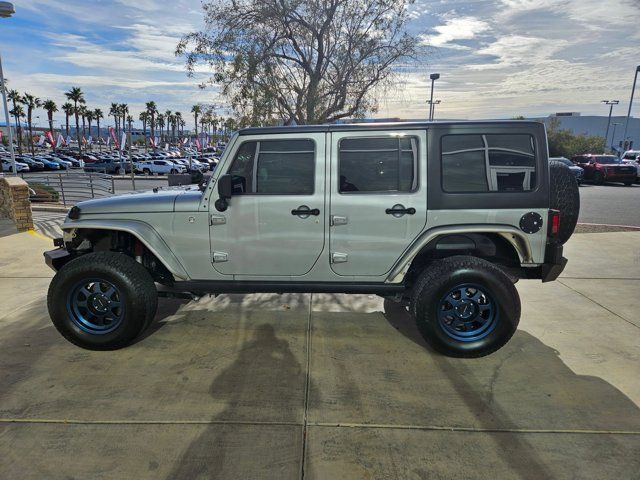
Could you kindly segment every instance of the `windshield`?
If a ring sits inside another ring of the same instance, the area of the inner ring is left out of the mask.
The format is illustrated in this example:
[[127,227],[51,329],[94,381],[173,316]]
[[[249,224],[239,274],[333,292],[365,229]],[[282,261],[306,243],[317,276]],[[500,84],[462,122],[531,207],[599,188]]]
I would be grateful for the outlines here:
[[573,166],[574,164],[569,160],[565,158],[556,158],[552,160],[558,161],[568,166]]
[[617,164],[622,163],[620,159],[614,156],[596,156],[595,159],[598,163],[603,164]]

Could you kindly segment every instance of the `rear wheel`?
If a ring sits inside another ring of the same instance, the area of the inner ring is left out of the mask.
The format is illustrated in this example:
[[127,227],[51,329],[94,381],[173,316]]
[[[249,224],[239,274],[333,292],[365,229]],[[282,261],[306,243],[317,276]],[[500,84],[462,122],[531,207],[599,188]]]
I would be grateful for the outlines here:
[[143,169],[143,174],[146,175],[150,176],[151,174],[151,173],[150,169],[146,168]]
[[485,260],[469,256],[455,256],[433,262],[421,275],[415,285],[410,307],[422,336],[434,349],[446,355],[456,357],[481,357],[494,352],[503,346],[512,336],[516,330],[520,317],[520,300],[517,290],[509,278],[500,268]]
[[110,350],[124,347],[132,342],[147,326],[155,315],[157,304],[157,293],[153,279],[143,266],[124,254],[111,252],[99,252],[83,255],[65,265],[54,277],[49,288],[47,302],[49,313],[55,327],[67,340],[86,349],[97,350]]
[[627,186],[632,186],[633,182],[631,181],[627,182],[624,182],[624,185]]

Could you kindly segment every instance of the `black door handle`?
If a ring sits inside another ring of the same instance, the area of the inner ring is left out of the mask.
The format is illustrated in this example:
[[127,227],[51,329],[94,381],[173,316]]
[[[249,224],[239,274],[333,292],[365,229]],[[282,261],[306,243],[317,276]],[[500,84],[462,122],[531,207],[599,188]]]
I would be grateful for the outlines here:
[[312,209],[309,209],[309,207],[302,205],[304,206],[301,206],[296,209],[291,210],[291,215],[306,216],[304,217],[311,215],[317,216],[320,214],[320,210],[316,208]]
[[416,213],[416,209],[412,207],[406,208],[402,208],[392,207],[394,208],[389,208],[385,210],[386,215],[387,214],[396,215],[402,215],[406,214],[413,215]]

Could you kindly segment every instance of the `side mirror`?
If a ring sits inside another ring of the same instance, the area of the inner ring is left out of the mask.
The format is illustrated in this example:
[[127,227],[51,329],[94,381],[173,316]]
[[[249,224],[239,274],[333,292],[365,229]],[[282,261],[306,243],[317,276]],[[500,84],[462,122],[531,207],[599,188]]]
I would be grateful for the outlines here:
[[216,209],[221,212],[225,211],[228,207],[228,201],[232,196],[232,175],[226,174],[219,177],[217,185],[219,197],[214,204]]

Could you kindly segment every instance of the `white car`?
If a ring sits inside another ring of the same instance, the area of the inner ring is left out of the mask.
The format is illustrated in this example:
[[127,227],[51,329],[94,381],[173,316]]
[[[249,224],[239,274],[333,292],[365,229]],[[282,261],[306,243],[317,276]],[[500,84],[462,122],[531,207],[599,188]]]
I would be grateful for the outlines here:
[[[12,160],[3,158],[2,161],[3,171],[8,172],[13,172],[13,166],[11,161]],[[28,165],[24,163],[16,161],[15,163],[17,172],[26,172],[30,171],[30,169]]]
[[628,150],[622,155],[621,159],[624,164],[632,165],[636,168],[637,172],[637,177],[640,181],[640,150]]
[[186,173],[187,171],[185,166],[166,160],[147,160],[149,161],[138,162],[134,165],[136,169],[147,175],[156,174],[160,175],[169,174]]

